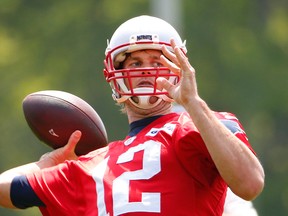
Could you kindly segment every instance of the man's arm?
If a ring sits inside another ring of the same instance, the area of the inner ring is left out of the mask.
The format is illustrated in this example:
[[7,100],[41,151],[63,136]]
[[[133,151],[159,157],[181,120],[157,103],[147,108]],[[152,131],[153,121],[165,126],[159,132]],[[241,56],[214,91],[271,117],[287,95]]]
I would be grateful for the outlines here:
[[200,100],[189,105],[186,105],[186,109],[190,115],[199,131],[214,162],[220,174],[234,193],[246,200],[252,200],[262,191],[264,184],[264,171],[259,161],[252,151],[226,127],[225,127],[208,107],[204,101]]
[[68,142],[64,147],[57,149],[42,156],[39,161],[31,163],[11,169],[2,173],[0,176],[0,206],[7,208],[16,208],[12,203],[10,197],[10,192],[12,180],[17,176],[24,175],[31,173],[37,172],[42,169],[54,166],[67,160],[74,160],[78,158],[74,152],[76,145],[81,137],[81,131],[75,131],[71,136]]
[[165,56],[161,56],[161,59],[164,65],[168,67],[172,71],[180,76],[180,81],[175,85],[171,83],[165,78],[157,78],[157,84],[165,89],[176,102],[184,107],[191,117],[195,125],[198,129],[213,160],[220,174],[229,186],[233,192],[242,198],[250,201],[260,194],[264,186],[264,171],[259,161],[249,148],[228,129],[222,124],[205,102],[205,101],[201,99],[198,93],[194,68],[189,63],[188,59],[178,46],[176,46],[174,41],[170,40],[175,53],[170,52],[164,45],[162,50]]

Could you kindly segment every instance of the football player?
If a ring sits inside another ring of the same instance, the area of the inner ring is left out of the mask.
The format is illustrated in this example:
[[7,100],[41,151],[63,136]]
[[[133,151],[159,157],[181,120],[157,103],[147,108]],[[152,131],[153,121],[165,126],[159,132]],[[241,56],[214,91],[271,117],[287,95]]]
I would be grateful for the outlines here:
[[[252,200],[260,194],[264,185],[264,174],[263,169],[253,150],[241,125],[235,115],[227,112],[218,112],[212,111],[198,93],[195,72],[186,55],[186,46],[174,28],[168,23],[158,18],[149,16],[139,16],[125,22],[117,28],[107,46],[104,73],[106,80],[111,85],[113,98],[127,115],[130,131],[123,140],[113,141],[106,147],[94,151],[78,158],[73,151],[81,136],[81,131],[74,131],[67,145],[43,156],[40,160],[5,172],[0,176],[0,202],[2,206],[13,208],[25,208],[38,205],[43,215],[133,215],[137,216],[148,215],[208,215],[222,215],[228,185],[235,194],[246,200]],[[171,110],[173,100],[184,107],[186,112],[176,113]]]

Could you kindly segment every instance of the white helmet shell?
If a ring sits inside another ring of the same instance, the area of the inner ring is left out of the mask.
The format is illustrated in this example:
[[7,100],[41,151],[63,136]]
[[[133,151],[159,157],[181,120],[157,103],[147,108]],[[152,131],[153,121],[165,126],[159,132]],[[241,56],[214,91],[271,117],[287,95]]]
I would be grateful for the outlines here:
[[[143,88],[140,94],[126,86],[123,80],[126,78],[126,74],[128,74],[127,78],[133,76],[133,70],[121,70],[124,68],[119,68],[121,62],[125,60],[127,52],[129,53],[140,50],[149,49],[161,50],[161,48],[164,44],[170,51],[173,51],[171,47],[170,41],[173,37],[177,46],[186,54],[187,50],[178,33],[174,28],[174,27],[165,21],[159,18],[145,15],[130,19],[119,26],[112,36],[110,41],[108,41],[107,47],[105,53],[106,56],[104,74],[108,83],[110,83],[113,93],[113,98],[119,103],[121,103],[133,96],[138,96],[139,100],[138,107],[145,109],[151,108],[153,105],[147,103],[147,97],[152,95],[156,96],[160,99],[171,102],[173,100],[167,96],[169,94],[165,91],[156,90],[156,78],[154,87],[146,92]],[[174,83],[177,82],[179,77],[171,72],[171,76],[168,80]],[[152,68],[158,71],[169,69],[164,67],[162,68]],[[141,105],[141,99],[142,96],[146,96],[146,99],[142,101],[145,104]],[[156,73],[157,77],[161,76],[157,73]]]

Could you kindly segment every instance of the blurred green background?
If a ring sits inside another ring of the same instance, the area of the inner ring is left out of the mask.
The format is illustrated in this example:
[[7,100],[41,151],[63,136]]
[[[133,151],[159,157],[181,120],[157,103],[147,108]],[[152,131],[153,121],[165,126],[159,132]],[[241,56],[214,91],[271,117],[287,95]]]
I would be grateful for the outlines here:
[[[67,91],[82,98],[92,105],[104,121],[110,140],[122,139],[128,131],[126,116],[120,112],[111,97],[111,91],[103,76],[103,62],[106,39],[110,38],[115,29],[124,21],[134,16],[145,14],[160,16],[166,11],[172,18],[177,16],[179,25],[174,26],[182,33],[182,38],[187,40],[188,54],[190,61],[196,69],[200,95],[206,100],[213,110],[234,112],[243,124],[253,146],[257,152],[266,172],[266,185],[264,191],[254,202],[260,216],[281,216],[288,215],[288,135],[287,131],[288,115],[288,0],[247,0],[237,1],[221,0],[217,1],[207,0],[188,0],[176,1],[178,8],[175,12],[168,8],[167,4],[158,4],[162,8],[155,8],[155,1],[141,0],[86,0],[82,1],[74,0],[0,0],[0,113],[1,125],[0,172],[13,167],[36,160],[50,149],[36,139],[26,124],[22,109],[22,100],[27,94],[37,91],[50,89]],[[38,208],[17,211],[0,208],[0,215],[7,216],[13,215],[17,216],[40,215]]]

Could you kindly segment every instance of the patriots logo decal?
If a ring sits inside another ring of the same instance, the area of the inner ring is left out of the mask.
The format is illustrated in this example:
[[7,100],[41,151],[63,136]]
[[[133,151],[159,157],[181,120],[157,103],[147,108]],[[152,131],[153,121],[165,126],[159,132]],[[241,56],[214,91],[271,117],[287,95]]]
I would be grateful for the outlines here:
[[152,35],[137,35],[137,41],[144,40],[151,40],[152,42]]

